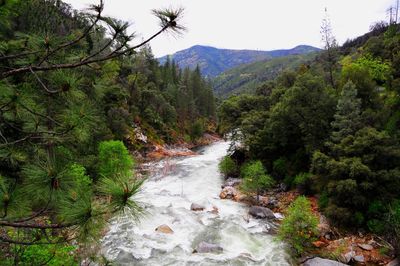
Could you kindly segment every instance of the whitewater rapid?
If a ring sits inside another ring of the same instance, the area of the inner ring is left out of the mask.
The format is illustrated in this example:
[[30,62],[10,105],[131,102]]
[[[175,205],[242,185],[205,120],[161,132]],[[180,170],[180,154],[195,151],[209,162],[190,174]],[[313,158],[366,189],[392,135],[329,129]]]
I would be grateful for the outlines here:
[[[102,253],[116,265],[144,265],[148,266],[173,265],[290,265],[288,256],[285,252],[283,244],[278,241],[274,240],[274,236],[268,233],[272,225],[265,221],[254,219],[248,216],[248,207],[243,204],[229,200],[220,200],[219,195],[223,178],[218,171],[218,162],[226,153],[230,143],[221,141],[203,148],[197,156],[165,160],[150,166],[156,170],[144,184],[141,191],[134,199],[143,205],[146,213],[139,221],[135,221],[131,216],[127,215],[116,217],[112,220],[109,231],[102,240]],[[219,254],[209,253],[192,253],[198,244],[203,241],[219,245],[223,248],[223,252]],[[173,230],[173,234],[163,234],[154,230],[163,223],[167,225]],[[190,207],[193,202],[204,206],[206,210],[198,212],[191,211]],[[210,212],[214,207],[218,208],[218,214]]]

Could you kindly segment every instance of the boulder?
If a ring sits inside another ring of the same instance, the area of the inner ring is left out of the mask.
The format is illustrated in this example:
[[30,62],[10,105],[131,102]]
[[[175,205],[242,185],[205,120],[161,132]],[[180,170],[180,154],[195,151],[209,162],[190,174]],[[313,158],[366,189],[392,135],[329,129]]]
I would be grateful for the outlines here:
[[358,255],[353,257],[354,261],[361,263],[364,263],[365,261],[365,259],[363,255]]
[[226,187],[233,187],[239,185],[242,181],[242,179],[236,178],[228,178],[221,186],[222,189]]
[[344,263],[349,263],[353,258],[356,255],[354,251],[351,251],[343,255],[342,256],[341,261],[346,262]]
[[274,197],[269,197],[267,203],[267,207],[273,209],[278,208],[279,206],[279,201]]
[[168,225],[164,224],[159,226],[155,229],[155,231],[166,234],[173,234],[173,231]]
[[118,254],[116,258],[115,259],[115,263],[117,263],[119,265],[124,265],[135,262],[136,260],[136,258],[130,253],[126,251],[122,250],[118,253]]
[[306,266],[345,266],[348,264],[339,263],[341,262],[326,259],[318,258],[320,257],[317,257],[310,259],[306,261],[301,265]]
[[220,194],[220,198],[223,199],[234,199],[236,198],[238,194],[237,190],[233,187],[229,186],[225,187],[224,187]]
[[193,211],[202,211],[206,208],[205,207],[195,203],[192,203],[190,209]]
[[223,251],[223,248],[216,244],[208,243],[203,241],[202,243],[201,241],[193,252],[194,253],[218,253]]
[[217,207],[215,206],[213,206],[211,211],[209,211],[210,213],[215,214],[219,214],[219,211]]
[[399,266],[400,264],[400,260],[396,258],[396,259],[393,260],[386,265],[387,266]]
[[373,250],[373,246],[369,244],[358,244],[358,245],[361,249],[369,251]]
[[318,230],[320,234],[320,236],[327,238],[327,239],[330,238],[331,229],[328,221],[326,217],[322,215],[321,214],[318,226]]
[[264,218],[270,219],[274,219],[275,217],[274,213],[269,209],[264,207],[258,206],[251,206],[249,210],[249,214],[256,218],[261,219],[266,219]]

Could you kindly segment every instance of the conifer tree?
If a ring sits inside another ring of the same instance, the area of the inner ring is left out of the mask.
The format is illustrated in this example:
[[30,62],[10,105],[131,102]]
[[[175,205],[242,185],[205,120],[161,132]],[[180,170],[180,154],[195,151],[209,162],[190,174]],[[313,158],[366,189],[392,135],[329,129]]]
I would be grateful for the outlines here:
[[333,130],[331,138],[333,142],[337,143],[341,141],[346,136],[354,134],[361,126],[361,115],[360,117],[361,109],[361,99],[357,98],[357,91],[353,83],[349,80],[343,88],[337,105],[337,110],[334,116],[334,120],[332,123]]
[[[0,49],[0,242],[20,245],[51,244],[78,238],[83,241],[97,238],[107,216],[126,210],[134,216],[139,215],[140,207],[130,198],[137,193],[142,182],[135,178],[129,153],[123,143],[109,140],[119,136],[107,120],[110,116],[121,117],[123,122],[131,121],[124,84],[118,77],[123,69],[122,64],[139,49],[163,32],[183,30],[178,23],[182,10],[155,10],[154,14],[159,18],[161,29],[144,41],[132,46],[133,36],[127,32],[128,24],[103,15],[103,1],[98,5],[92,5],[87,13],[76,12],[61,1],[45,0],[29,0],[25,1],[7,1],[6,23],[2,24],[1,35],[5,36]],[[131,97],[137,92],[134,88]],[[145,76],[154,79],[150,74]]]

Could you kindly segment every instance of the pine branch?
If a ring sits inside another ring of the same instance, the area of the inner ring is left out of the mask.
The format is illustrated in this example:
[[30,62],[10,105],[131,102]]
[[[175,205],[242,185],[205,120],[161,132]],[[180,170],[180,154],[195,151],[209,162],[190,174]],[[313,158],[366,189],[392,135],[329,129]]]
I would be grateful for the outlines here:
[[59,229],[71,227],[79,225],[77,223],[55,224],[50,224],[30,223],[23,223],[25,222],[20,223],[16,222],[0,221],[0,226],[6,226],[16,228],[22,228],[41,229]]
[[100,0],[100,4],[98,5],[96,9],[97,13],[96,18],[92,23],[84,32],[80,37],[76,38],[76,39],[61,45],[54,49],[48,52],[46,56],[39,62],[38,66],[40,66],[43,62],[47,61],[50,57],[59,51],[70,47],[78,43],[86,37],[99,21],[101,18],[101,14],[104,8],[104,5],[103,0]]
[[30,55],[38,54],[39,53],[43,51],[33,51],[31,52],[25,52],[17,54],[11,55],[1,56],[0,58],[0,62],[5,60],[18,58],[23,57]]
[[12,239],[8,237],[2,236],[0,236],[0,243],[7,243],[21,245],[47,245],[56,244],[60,244],[64,243],[69,242],[75,239],[75,238],[64,239],[57,241],[49,241],[43,242],[39,240],[27,241],[20,241]]
[[[159,11],[153,11],[154,14],[160,19],[162,28],[157,32],[142,42],[132,47],[128,47],[124,49],[121,49],[126,46],[120,46],[119,48],[115,49],[107,55],[99,58],[93,59],[93,55],[89,56],[83,60],[75,62],[62,64],[56,64],[48,66],[42,66],[42,61],[35,65],[31,65],[10,70],[2,73],[0,80],[12,76],[29,72],[35,72],[48,71],[60,69],[70,69],[88,65],[105,61],[118,57],[132,53],[135,50],[145,45],[151,41],[162,33],[168,30],[178,33],[186,29],[182,26],[177,24],[177,21],[180,17],[184,9],[179,9],[176,11],[171,10]],[[124,36],[120,31],[116,31],[112,38],[115,39],[120,36]],[[77,40],[76,40],[69,43],[68,46],[64,45],[63,44],[63,48],[71,46],[77,43]],[[125,44],[130,40],[127,36]],[[48,54],[54,54],[56,50],[54,50]],[[50,56],[46,56],[46,60],[47,62]],[[101,50],[105,50],[107,48],[101,48]],[[101,19],[101,16],[98,18]]]
[[51,94],[53,94],[61,92],[63,90],[54,90],[56,91],[48,89],[47,87],[39,77],[32,69],[31,67],[30,69],[31,73],[32,73],[40,84],[45,90],[47,92]]

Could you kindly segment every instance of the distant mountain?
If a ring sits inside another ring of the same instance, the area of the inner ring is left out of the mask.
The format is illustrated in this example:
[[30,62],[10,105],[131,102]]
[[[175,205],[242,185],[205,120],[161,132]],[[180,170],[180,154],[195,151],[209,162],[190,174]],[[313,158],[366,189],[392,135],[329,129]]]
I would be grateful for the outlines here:
[[269,51],[243,50],[220,49],[207,46],[196,45],[192,47],[175,53],[175,54],[166,56],[159,58],[159,62],[163,65],[166,61],[168,56],[176,62],[182,68],[188,67],[194,69],[198,64],[203,75],[210,77],[214,77],[225,71],[240,65],[269,59],[291,55],[304,54],[320,50],[315,47],[304,45],[300,45],[290,49],[285,49]]
[[222,73],[213,79],[212,82],[215,94],[220,97],[224,98],[230,95],[243,93],[245,92],[250,93],[255,91],[255,89],[267,81],[275,79],[283,70],[294,70],[302,64],[306,64],[312,61],[316,57],[317,52],[298,55],[292,55],[279,57],[251,63],[249,64],[241,65]]

